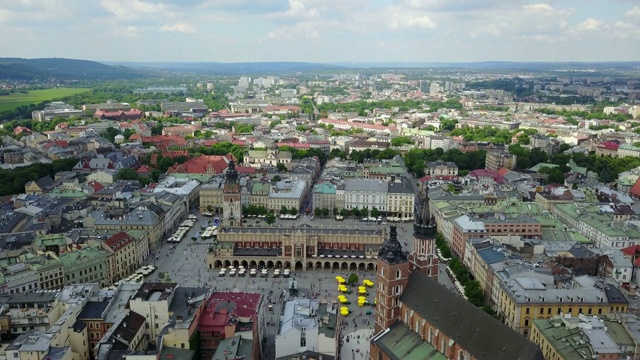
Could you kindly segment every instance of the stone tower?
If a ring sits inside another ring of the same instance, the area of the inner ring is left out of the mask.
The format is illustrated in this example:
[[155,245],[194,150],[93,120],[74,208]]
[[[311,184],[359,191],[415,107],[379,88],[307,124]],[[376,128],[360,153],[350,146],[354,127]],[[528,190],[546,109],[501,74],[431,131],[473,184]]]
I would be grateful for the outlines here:
[[238,174],[233,160],[230,160],[226,171],[225,180],[223,191],[223,210],[222,227],[242,227],[242,208],[240,194],[240,186],[238,180]]
[[412,265],[412,271],[420,271],[430,276],[437,281],[438,271],[438,260],[436,253],[435,237],[437,233],[437,228],[435,223],[435,219],[431,216],[429,208],[428,186],[424,185],[420,194],[420,204],[416,206],[416,209],[413,238],[413,250],[409,256],[409,259]]
[[396,226],[390,226],[389,238],[384,242],[379,251],[377,259],[377,269],[376,282],[377,286],[376,297],[377,300],[375,326],[374,328],[376,333],[390,326],[399,319],[400,313],[399,299],[408,282],[410,272],[411,264],[408,260],[407,252],[403,252],[402,247],[397,238],[397,230]]

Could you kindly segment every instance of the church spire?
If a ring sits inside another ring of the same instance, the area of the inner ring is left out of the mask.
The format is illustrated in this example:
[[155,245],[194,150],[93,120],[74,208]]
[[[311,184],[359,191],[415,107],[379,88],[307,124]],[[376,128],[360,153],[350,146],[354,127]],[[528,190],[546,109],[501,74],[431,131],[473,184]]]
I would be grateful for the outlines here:
[[435,237],[436,229],[435,221],[430,213],[429,204],[428,186],[424,183],[420,195],[420,204],[416,205],[415,213],[414,232],[414,237],[421,238],[430,238]]
[[238,178],[238,173],[236,169],[234,160],[233,159],[229,161],[229,162],[225,177],[226,183],[233,183],[237,182]]

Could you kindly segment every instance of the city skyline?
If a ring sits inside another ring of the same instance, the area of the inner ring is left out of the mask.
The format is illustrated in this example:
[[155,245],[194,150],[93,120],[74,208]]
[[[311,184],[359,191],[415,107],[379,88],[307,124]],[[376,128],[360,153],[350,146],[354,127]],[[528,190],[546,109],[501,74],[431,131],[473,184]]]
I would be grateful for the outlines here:
[[61,57],[105,61],[223,62],[298,61],[327,63],[340,62],[465,62],[498,60],[513,61],[631,61],[640,59],[640,51],[635,45],[640,38],[640,7],[632,0],[596,0],[585,2],[570,0],[550,0],[543,2],[480,0],[356,0],[350,1],[328,0],[251,1],[215,0],[49,0],[41,2],[24,0],[15,2],[0,1],[0,23],[9,35],[0,40],[4,56],[21,57]]

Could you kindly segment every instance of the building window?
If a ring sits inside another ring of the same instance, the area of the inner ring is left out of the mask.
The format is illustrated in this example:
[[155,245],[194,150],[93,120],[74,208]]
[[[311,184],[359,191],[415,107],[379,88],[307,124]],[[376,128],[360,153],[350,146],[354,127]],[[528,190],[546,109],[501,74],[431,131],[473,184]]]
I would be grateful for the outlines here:
[[401,270],[397,270],[396,275],[396,279],[400,279],[401,277]]

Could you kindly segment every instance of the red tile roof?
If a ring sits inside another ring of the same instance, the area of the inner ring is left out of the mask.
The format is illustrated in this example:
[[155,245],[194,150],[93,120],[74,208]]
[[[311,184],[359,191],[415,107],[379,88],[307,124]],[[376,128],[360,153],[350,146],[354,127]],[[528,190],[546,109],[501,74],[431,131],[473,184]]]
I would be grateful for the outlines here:
[[245,174],[252,174],[256,172],[256,168],[250,167],[237,166],[236,168],[238,173]]
[[141,116],[142,112],[138,109],[132,108],[131,110],[125,111],[109,111],[99,110],[94,113],[94,117],[98,118],[103,117],[107,118],[112,117],[117,117],[128,116],[126,117]]
[[100,183],[94,180],[87,183],[87,184],[93,188],[95,193],[96,192],[97,192],[105,188],[104,187],[101,183]]
[[619,144],[614,142],[603,142],[598,145],[599,148],[602,148],[610,150],[616,150],[619,148]]
[[200,318],[199,327],[199,331],[208,331],[221,332],[229,323],[232,318],[238,319],[241,318],[250,322],[255,322],[260,303],[261,294],[255,293],[231,292],[214,293],[206,302],[206,305]]
[[502,168],[498,170],[498,174],[502,177],[503,177],[508,173],[511,171],[505,168]]
[[497,171],[490,169],[478,169],[470,172],[469,175],[475,176],[476,178],[483,177],[492,177],[495,182],[497,183],[501,183],[503,182],[503,178]]
[[105,240],[105,244],[110,247],[113,251],[117,252],[126,246],[134,242],[134,239],[125,232],[120,232]]
[[631,196],[636,198],[640,198],[640,178],[638,178],[638,179],[634,184],[629,192]]
[[193,158],[182,164],[176,164],[167,170],[167,174],[176,173],[199,174],[220,174],[226,170],[231,159],[236,160],[231,153],[225,156],[210,156],[204,155]]
[[153,170],[152,169],[145,165],[141,165],[136,172],[139,173],[149,173]]

